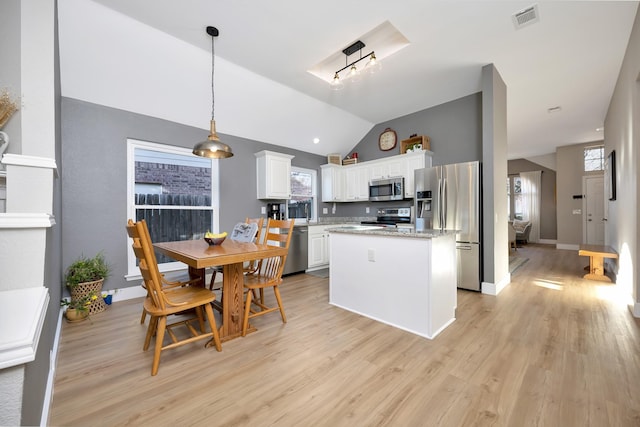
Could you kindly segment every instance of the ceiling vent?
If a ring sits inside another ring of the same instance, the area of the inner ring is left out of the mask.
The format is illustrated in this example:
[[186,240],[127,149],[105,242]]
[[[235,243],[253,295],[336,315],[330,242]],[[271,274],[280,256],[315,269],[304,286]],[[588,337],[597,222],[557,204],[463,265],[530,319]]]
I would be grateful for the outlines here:
[[516,29],[520,29],[526,26],[534,23],[539,21],[539,15],[538,8],[537,4],[520,11],[516,13],[512,16],[513,22]]

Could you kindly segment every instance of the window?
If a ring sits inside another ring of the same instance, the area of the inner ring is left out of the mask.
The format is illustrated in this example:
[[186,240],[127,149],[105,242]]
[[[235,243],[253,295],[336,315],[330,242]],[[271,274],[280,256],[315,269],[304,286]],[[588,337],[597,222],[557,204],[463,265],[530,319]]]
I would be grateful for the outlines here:
[[584,149],[584,171],[603,171],[605,158],[604,157],[604,146],[597,146],[593,147],[588,147]]
[[288,219],[294,219],[298,222],[317,221],[317,199],[316,195],[317,181],[317,174],[316,170],[294,167],[291,168],[291,197],[288,203]]
[[516,219],[523,220],[523,204],[522,183],[519,175],[509,176],[507,185],[508,203],[508,216],[510,220]]
[[[129,139],[128,143],[127,164],[127,199],[128,205],[127,216],[135,221],[146,219],[152,241],[156,242],[197,239],[202,238],[206,230],[218,231],[218,162],[213,160],[194,156],[189,149],[145,142]],[[185,268],[183,264],[157,254],[161,272]],[[139,277],[139,272],[134,255],[128,240],[128,277]]]

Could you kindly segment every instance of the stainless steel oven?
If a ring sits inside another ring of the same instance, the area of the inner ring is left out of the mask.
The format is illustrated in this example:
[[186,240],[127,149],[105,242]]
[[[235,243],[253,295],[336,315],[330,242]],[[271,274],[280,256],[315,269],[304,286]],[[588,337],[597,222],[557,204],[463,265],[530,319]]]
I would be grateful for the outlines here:
[[369,184],[369,201],[381,201],[404,200],[404,177],[395,177],[393,178],[371,180]]

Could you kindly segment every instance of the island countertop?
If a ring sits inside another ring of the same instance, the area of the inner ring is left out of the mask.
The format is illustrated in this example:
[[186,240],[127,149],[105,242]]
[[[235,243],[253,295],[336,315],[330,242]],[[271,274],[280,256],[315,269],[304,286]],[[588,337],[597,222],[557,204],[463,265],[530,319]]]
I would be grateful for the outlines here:
[[402,228],[384,227],[373,225],[364,225],[355,224],[329,228],[326,230],[330,232],[365,235],[371,235],[397,237],[410,238],[431,239],[446,236],[454,235],[458,232],[454,230],[440,230],[430,229],[417,231],[413,228]]

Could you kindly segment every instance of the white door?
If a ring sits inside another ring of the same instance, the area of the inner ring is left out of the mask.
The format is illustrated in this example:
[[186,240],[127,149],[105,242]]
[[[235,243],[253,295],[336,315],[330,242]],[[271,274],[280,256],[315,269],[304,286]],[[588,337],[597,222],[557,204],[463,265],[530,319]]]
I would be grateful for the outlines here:
[[585,198],[583,202],[585,215],[584,216],[585,222],[583,225],[583,237],[584,243],[602,245],[604,244],[605,215],[604,210],[604,180],[603,176],[588,176],[583,178],[583,187]]

